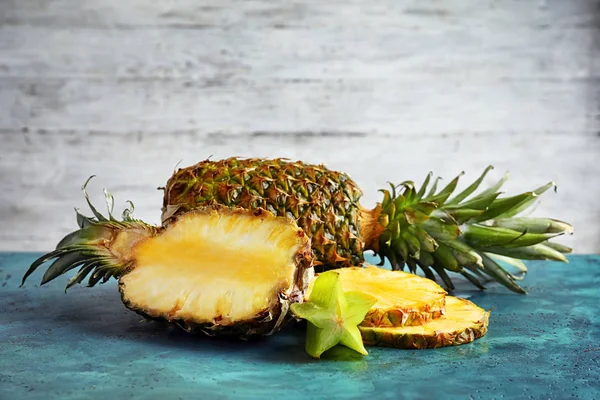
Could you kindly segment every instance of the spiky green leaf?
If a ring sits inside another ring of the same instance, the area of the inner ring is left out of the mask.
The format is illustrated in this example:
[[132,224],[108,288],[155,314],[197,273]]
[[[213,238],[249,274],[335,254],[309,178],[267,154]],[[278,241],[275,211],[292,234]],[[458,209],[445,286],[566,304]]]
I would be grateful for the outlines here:
[[435,263],[430,266],[436,271],[436,273],[439,275],[447,289],[450,291],[454,290],[455,288],[452,281],[446,272],[443,266],[436,263]]
[[558,243],[547,241],[548,242],[543,242],[544,245],[553,249],[561,253],[566,254],[570,253],[574,250],[573,249],[567,246]]
[[421,224],[422,228],[426,230],[429,235],[435,239],[440,240],[446,240],[455,239],[461,234],[460,229],[456,224],[445,222],[440,219],[441,218],[433,217]]
[[514,216],[518,214],[526,209],[542,194],[552,187],[556,188],[556,184],[553,182],[547,184],[536,189],[532,192],[534,196],[531,196],[519,204],[515,207],[513,207],[505,212],[501,214],[495,216],[494,218],[509,218]]
[[451,249],[443,243],[441,241],[438,248],[433,254],[436,264],[444,268],[453,272],[461,272],[462,268],[453,253]]
[[489,165],[483,172],[480,177],[464,190],[447,203],[447,205],[457,205],[465,199],[474,192],[478,188],[489,171],[493,169],[493,166]]
[[470,282],[481,290],[485,290],[486,289],[483,285],[476,277],[472,275],[468,272],[463,270],[461,273],[461,275],[462,275],[470,281]]
[[439,204],[443,204],[453,192],[455,189],[461,176],[465,174],[462,171],[458,176],[453,179],[448,185],[437,194],[433,196],[426,199],[426,201],[430,202],[434,202]]
[[482,265],[482,261],[480,256],[475,250],[465,243],[459,240],[446,240],[441,242],[451,250],[454,256],[460,265]]
[[86,261],[90,257],[79,253],[70,253],[56,259],[46,271],[43,276],[41,283],[43,285],[70,270],[80,265]]
[[531,246],[514,248],[507,248],[500,246],[488,248],[484,251],[496,254],[502,255],[513,258],[529,260],[551,260],[555,261],[568,262],[568,261],[564,254],[544,244],[540,243]]
[[528,246],[543,242],[558,235],[553,233],[530,233],[514,231],[510,229],[498,227],[491,227],[475,224],[469,225],[465,228],[462,236],[467,244],[474,248],[482,249],[499,246],[510,248]]
[[103,222],[108,221],[93,205],[90,200],[86,188],[91,179],[95,177],[95,175],[91,175],[86,181],[82,187],[82,190],[84,194],[85,199],[90,209],[99,222]]
[[497,219],[490,221],[490,225],[510,229],[515,231],[533,233],[566,233],[571,234],[573,230],[572,226],[562,221],[548,218],[504,218],[502,219]]
[[416,197],[418,202],[419,201],[423,198],[423,197],[429,184],[431,177],[432,179],[433,173],[431,172],[429,172],[426,177],[418,192]]
[[479,199],[487,197],[490,195],[497,193],[509,177],[509,173],[507,171],[500,180],[495,184],[486,190],[483,191],[477,195],[473,197],[470,201]]
[[486,273],[492,277],[497,281],[512,291],[518,293],[522,294],[526,294],[526,291],[517,284],[514,280],[511,274],[504,270],[502,267],[489,257],[483,253],[480,253],[483,261],[484,268]]

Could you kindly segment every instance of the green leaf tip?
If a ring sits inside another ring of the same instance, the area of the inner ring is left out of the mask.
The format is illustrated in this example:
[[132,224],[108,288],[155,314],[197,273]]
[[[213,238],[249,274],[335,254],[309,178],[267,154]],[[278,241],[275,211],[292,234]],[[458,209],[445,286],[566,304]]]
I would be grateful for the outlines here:
[[364,346],[358,326],[363,320],[369,310],[376,302],[375,298],[364,293],[356,291],[344,292],[339,275],[336,271],[329,271],[319,275],[316,279],[308,302],[292,304],[291,311],[298,317],[308,321],[305,349],[308,355],[314,358],[320,358],[321,354],[339,344],[343,345],[363,355],[368,354]]

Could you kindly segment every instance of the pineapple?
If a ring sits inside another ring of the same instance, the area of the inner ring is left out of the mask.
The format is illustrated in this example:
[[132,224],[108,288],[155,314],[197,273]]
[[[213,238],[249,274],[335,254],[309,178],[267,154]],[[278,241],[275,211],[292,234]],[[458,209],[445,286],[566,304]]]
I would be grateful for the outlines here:
[[483,336],[487,333],[489,313],[467,300],[449,296],[446,299],[446,311],[444,316],[417,326],[397,327],[371,327],[359,326],[363,340],[366,345],[377,345],[409,349],[422,349],[465,344]]
[[178,325],[189,332],[203,332],[209,335],[237,336],[244,338],[273,333],[287,320],[289,305],[303,300],[304,292],[313,273],[312,263],[313,257],[308,237],[294,222],[261,209],[249,210],[229,208],[216,205],[178,214],[166,227],[154,227],[132,218],[128,209],[124,213],[122,221],[117,221],[111,214],[112,198],[109,194],[109,218],[104,217],[90,204],[96,218],[88,218],[77,213],[81,228],[65,237],[53,251],[34,262],[23,278],[23,282],[39,266],[49,260],[56,259],[43,275],[42,285],[80,265],[80,271],[69,281],[67,288],[82,281],[90,273],[89,286],[93,286],[100,281],[105,282],[112,277],[119,278],[118,287],[126,307],[148,318],[165,320]]
[[[433,281],[411,274],[399,271],[391,271],[371,266],[365,268],[353,267],[335,270],[340,278],[343,291],[357,291],[373,297],[377,300],[366,315],[360,326],[388,327],[421,325],[443,315],[445,308],[446,291]],[[306,300],[310,302],[310,295],[313,289],[313,280],[306,291]]]
[[277,215],[293,218],[312,240],[312,248],[316,258],[315,268],[319,271],[360,265],[363,261],[363,251],[370,250],[381,256],[382,264],[387,258],[394,270],[404,270],[406,265],[413,274],[419,266],[428,278],[435,280],[437,274],[449,290],[455,289],[448,272],[460,274],[480,289],[484,289],[484,282],[490,278],[499,282],[514,292],[526,293],[516,282],[518,277],[504,269],[498,261],[503,260],[526,273],[526,267],[519,259],[541,259],[566,261],[564,254],[572,250],[549,240],[556,236],[572,232],[571,226],[563,222],[545,218],[513,218],[531,205],[543,193],[555,184],[550,183],[532,191],[509,197],[500,197],[499,189],[506,179],[506,175],[491,188],[474,194],[491,168],[487,168],[475,182],[453,197],[460,175],[441,189],[437,189],[439,178],[430,185],[432,174],[428,175],[419,189],[411,180],[382,190],[383,200],[373,209],[365,209],[359,203],[362,193],[355,182],[347,175],[321,166],[283,160],[229,158],[218,161],[203,161],[175,172],[165,185],[162,219],[165,224],[180,214],[196,208],[214,204],[250,209],[263,208]]

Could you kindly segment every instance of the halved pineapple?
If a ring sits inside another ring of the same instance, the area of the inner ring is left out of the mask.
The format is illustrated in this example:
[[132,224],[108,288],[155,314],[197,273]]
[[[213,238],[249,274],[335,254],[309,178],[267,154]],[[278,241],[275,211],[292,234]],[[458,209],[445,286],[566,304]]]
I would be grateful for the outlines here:
[[444,316],[430,321],[418,326],[392,327],[359,327],[365,345],[377,345],[400,348],[413,349],[435,348],[439,347],[457,345],[468,343],[485,335],[487,331],[489,313],[467,300],[450,296],[446,296],[446,311]]
[[[433,281],[416,275],[398,271],[392,271],[372,266],[363,267],[356,267],[344,268],[336,270],[340,277],[343,291],[358,291],[374,297],[378,301],[367,314],[360,326],[367,326],[390,327],[420,325],[444,314],[446,291]],[[310,293],[312,289],[311,283],[306,293],[306,298],[310,300]]]
[[304,292],[312,275],[312,255],[310,241],[302,230],[291,220],[279,217],[261,209],[252,211],[214,206],[182,214],[165,228],[155,228],[127,217],[122,221],[104,218],[94,210],[97,219],[83,218],[82,229],[66,237],[55,250],[33,264],[26,276],[45,261],[57,257],[44,276],[43,284],[81,264],[82,268],[69,284],[81,282],[87,274],[94,270],[90,278],[91,287],[101,279],[107,280],[112,276],[119,278],[119,288],[124,304],[129,308],[149,318],[163,319],[177,324],[187,331],[201,331],[210,335],[232,335],[244,337],[270,333],[279,328],[287,314],[290,303],[302,301]]

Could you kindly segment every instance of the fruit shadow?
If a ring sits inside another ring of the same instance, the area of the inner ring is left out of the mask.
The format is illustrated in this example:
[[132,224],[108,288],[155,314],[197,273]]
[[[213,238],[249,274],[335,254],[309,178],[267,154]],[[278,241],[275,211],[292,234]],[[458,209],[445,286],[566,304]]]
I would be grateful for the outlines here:
[[[92,289],[81,286],[76,287],[64,294],[60,285],[51,284],[43,287],[15,288],[10,290],[8,308],[7,321],[19,321],[22,329],[23,325],[32,332],[43,328],[62,332],[82,340],[98,338],[102,341],[129,342],[149,346],[158,351],[166,351],[178,354],[195,352],[224,359],[256,361],[277,364],[307,364],[320,362],[309,357],[304,351],[305,335],[305,326],[301,323],[288,325],[281,331],[269,337],[262,337],[255,340],[246,340],[208,337],[202,334],[189,334],[178,327],[164,322],[147,320],[124,307],[115,284],[106,284]],[[325,360],[339,362],[350,361],[355,362],[364,359],[360,355],[340,345],[322,355],[321,363]],[[485,292],[461,290],[460,294],[469,294],[479,298],[485,297]]]
[[[64,294],[60,291],[42,288],[14,289],[10,295],[12,307],[11,311],[3,316],[9,321],[18,322],[19,329],[60,331],[79,340],[96,339],[114,341],[126,341],[154,347],[158,351],[172,351],[176,353],[196,352],[221,358],[242,359],[285,364],[293,363],[300,364],[315,362],[304,351],[305,330],[303,324],[293,323],[271,336],[248,340],[234,338],[212,337],[201,334],[191,334],[172,324],[160,321],[149,321],[125,308],[115,287],[106,286],[93,288],[77,287]],[[344,355],[337,355],[338,359]]]

